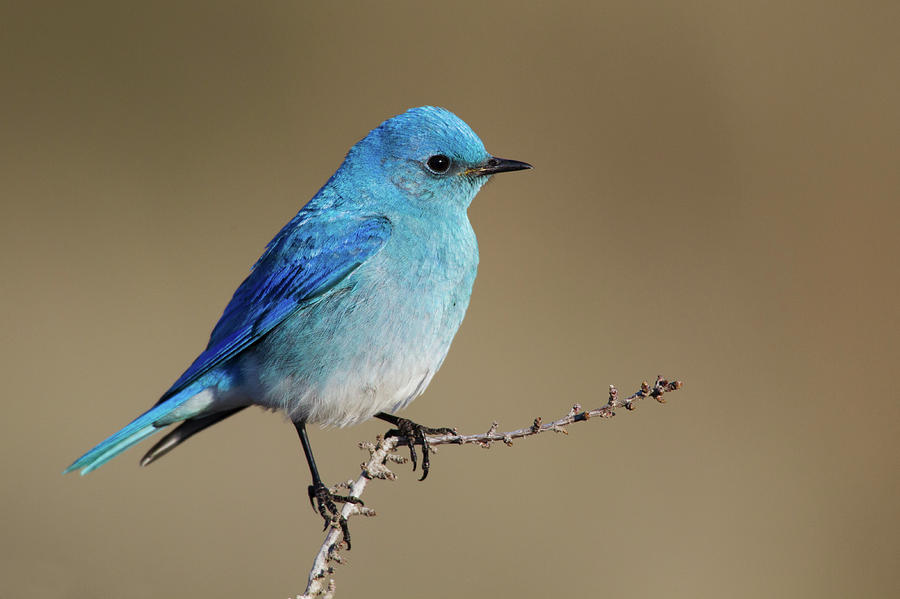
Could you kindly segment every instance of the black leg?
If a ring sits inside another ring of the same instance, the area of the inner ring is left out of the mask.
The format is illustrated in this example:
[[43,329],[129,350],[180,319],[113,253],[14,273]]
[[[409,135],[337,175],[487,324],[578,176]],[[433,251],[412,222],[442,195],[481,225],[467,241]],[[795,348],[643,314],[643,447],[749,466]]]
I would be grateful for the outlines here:
[[325,522],[323,530],[327,529],[330,524],[337,522],[348,550],[351,548],[350,534],[346,518],[342,516],[335,502],[363,504],[362,500],[355,497],[338,495],[332,493],[323,483],[317,469],[305,427],[305,422],[294,423],[299,436],[310,471],[313,483],[308,487],[308,494],[311,505],[314,510],[318,509]]
[[418,443],[422,445],[423,460],[422,465],[422,477],[418,480],[422,481],[428,476],[430,465],[429,448],[425,438],[426,434],[436,435],[443,434],[458,434],[455,429],[446,427],[436,428],[425,427],[407,419],[379,411],[375,416],[397,427],[388,431],[385,437],[401,437],[405,439],[407,448],[409,448],[413,471],[417,470],[417,456],[414,445]]

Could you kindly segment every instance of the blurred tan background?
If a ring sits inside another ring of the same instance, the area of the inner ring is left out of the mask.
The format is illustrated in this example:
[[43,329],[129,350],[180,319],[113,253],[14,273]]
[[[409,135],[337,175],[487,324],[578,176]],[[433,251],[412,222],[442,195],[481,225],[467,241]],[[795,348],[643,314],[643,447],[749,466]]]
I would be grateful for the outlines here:
[[[659,372],[687,381],[667,406],[644,404],[635,413],[504,447],[442,449],[425,484],[400,466],[398,482],[374,484],[364,499],[380,516],[352,522],[354,549],[337,575],[338,597],[896,597],[900,592],[897,363],[898,297],[899,11],[892,2],[628,2],[533,5],[498,2],[428,4],[226,3],[20,3],[2,8],[0,295],[4,412],[0,429],[0,597],[288,597],[301,591],[322,530],[306,499],[308,474],[295,433],[280,417],[253,409],[206,432],[147,470],[136,467],[145,443],[86,478],[59,475],[72,460],[152,404],[204,346],[213,323],[265,244],[333,172],[350,146],[379,122],[412,106],[437,103],[461,115],[497,155],[530,161],[536,170],[496,179],[470,208],[483,256],[470,311],[440,375],[404,416],[480,433],[496,418],[506,430],[565,413],[573,401],[598,407],[610,382],[627,391]],[[363,455],[354,444],[386,430],[380,421],[344,430],[311,432],[327,482],[355,477]]]

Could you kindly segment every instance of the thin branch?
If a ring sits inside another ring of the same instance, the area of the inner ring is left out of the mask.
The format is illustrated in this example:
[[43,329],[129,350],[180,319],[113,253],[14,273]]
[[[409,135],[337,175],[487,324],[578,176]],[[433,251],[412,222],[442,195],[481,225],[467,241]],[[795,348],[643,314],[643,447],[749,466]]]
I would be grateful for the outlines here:
[[[315,597],[322,597],[329,599],[333,596],[335,585],[333,580],[327,578],[334,572],[334,564],[344,563],[338,549],[341,533],[339,526],[332,525],[329,529],[324,541],[316,555],[309,576],[305,593],[296,599],[305,599]],[[356,481],[349,481],[341,486],[349,487],[349,496],[360,498],[369,481],[376,478],[390,480],[396,480],[396,475],[385,466],[387,460],[402,464],[406,459],[391,453],[395,450],[399,437],[384,438],[378,435],[376,443],[364,442],[359,444],[361,448],[369,451],[370,456],[367,462],[361,464],[361,472]],[[348,519],[354,515],[375,516],[374,510],[349,502],[342,507],[341,516]]]
[[[625,398],[620,398],[616,386],[610,385],[608,403],[601,407],[585,411],[576,402],[566,416],[545,424],[540,416],[535,418],[531,426],[508,432],[497,432],[499,425],[494,421],[486,433],[469,435],[443,435],[426,437],[429,446],[447,444],[477,444],[488,449],[494,442],[501,442],[510,447],[514,440],[550,431],[567,434],[566,427],[574,423],[586,421],[592,418],[608,419],[615,415],[615,409],[622,408],[633,411],[640,400],[651,397],[662,403],[667,403],[663,394],[680,389],[684,383],[678,380],[670,381],[659,376],[653,384],[643,382],[638,391]],[[396,446],[404,444],[405,438],[377,436],[375,443],[363,442],[358,445],[369,452],[369,459],[361,465],[361,473],[357,479],[340,485],[349,488],[349,496],[360,498],[370,480],[377,479],[395,480],[397,476],[386,467],[387,462],[404,463],[407,459],[395,454]],[[341,529],[334,524],[329,530],[314,560],[305,592],[295,599],[311,599],[315,597],[330,599],[334,596],[335,584],[331,577],[337,565],[344,562],[338,550],[340,545]],[[374,510],[351,503],[345,503],[340,514],[347,519],[354,515],[375,516]]]

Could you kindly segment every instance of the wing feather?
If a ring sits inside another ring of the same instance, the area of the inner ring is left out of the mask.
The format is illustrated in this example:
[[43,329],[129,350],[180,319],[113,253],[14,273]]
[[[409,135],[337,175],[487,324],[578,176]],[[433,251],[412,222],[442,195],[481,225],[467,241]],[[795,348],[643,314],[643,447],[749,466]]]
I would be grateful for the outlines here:
[[322,218],[321,213],[301,211],[273,240],[235,293],[213,331],[208,346],[159,401],[164,401],[212,369],[246,349],[295,311],[326,293],[382,248],[391,233],[391,223],[386,217],[346,218]]

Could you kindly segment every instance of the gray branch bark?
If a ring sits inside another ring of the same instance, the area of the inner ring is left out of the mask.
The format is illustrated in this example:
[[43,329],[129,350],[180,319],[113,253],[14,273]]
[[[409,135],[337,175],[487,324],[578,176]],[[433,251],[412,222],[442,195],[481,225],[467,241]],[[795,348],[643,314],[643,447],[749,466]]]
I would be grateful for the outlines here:
[[[564,417],[545,423],[541,417],[535,418],[531,426],[507,432],[498,432],[498,423],[494,421],[488,431],[482,434],[462,435],[456,434],[425,437],[429,446],[449,444],[477,444],[488,449],[494,442],[502,442],[509,447],[513,444],[513,440],[550,431],[567,434],[566,427],[574,423],[587,421],[593,418],[608,419],[615,415],[615,410],[621,408],[632,411],[640,400],[651,397],[661,403],[667,403],[663,394],[680,389],[683,384],[677,380],[670,381],[659,375],[654,383],[643,382],[638,391],[625,398],[620,398],[616,386],[610,385],[608,402],[601,407],[585,411],[576,403]],[[334,572],[337,565],[344,563],[339,551],[341,543],[341,534],[336,517],[314,559],[305,592],[295,599],[311,599],[315,597],[331,599],[335,592]],[[375,442],[362,442],[359,446],[369,452],[369,458],[361,467],[361,472],[357,478],[340,485],[349,488],[349,496],[360,498],[369,482],[376,479],[393,480],[397,477],[387,466],[388,462],[403,463],[408,460],[394,453],[398,445],[405,443],[405,439],[401,437],[384,438],[378,435]],[[345,503],[340,514],[347,519],[355,515],[374,516],[375,512],[369,508],[351,503]]]

